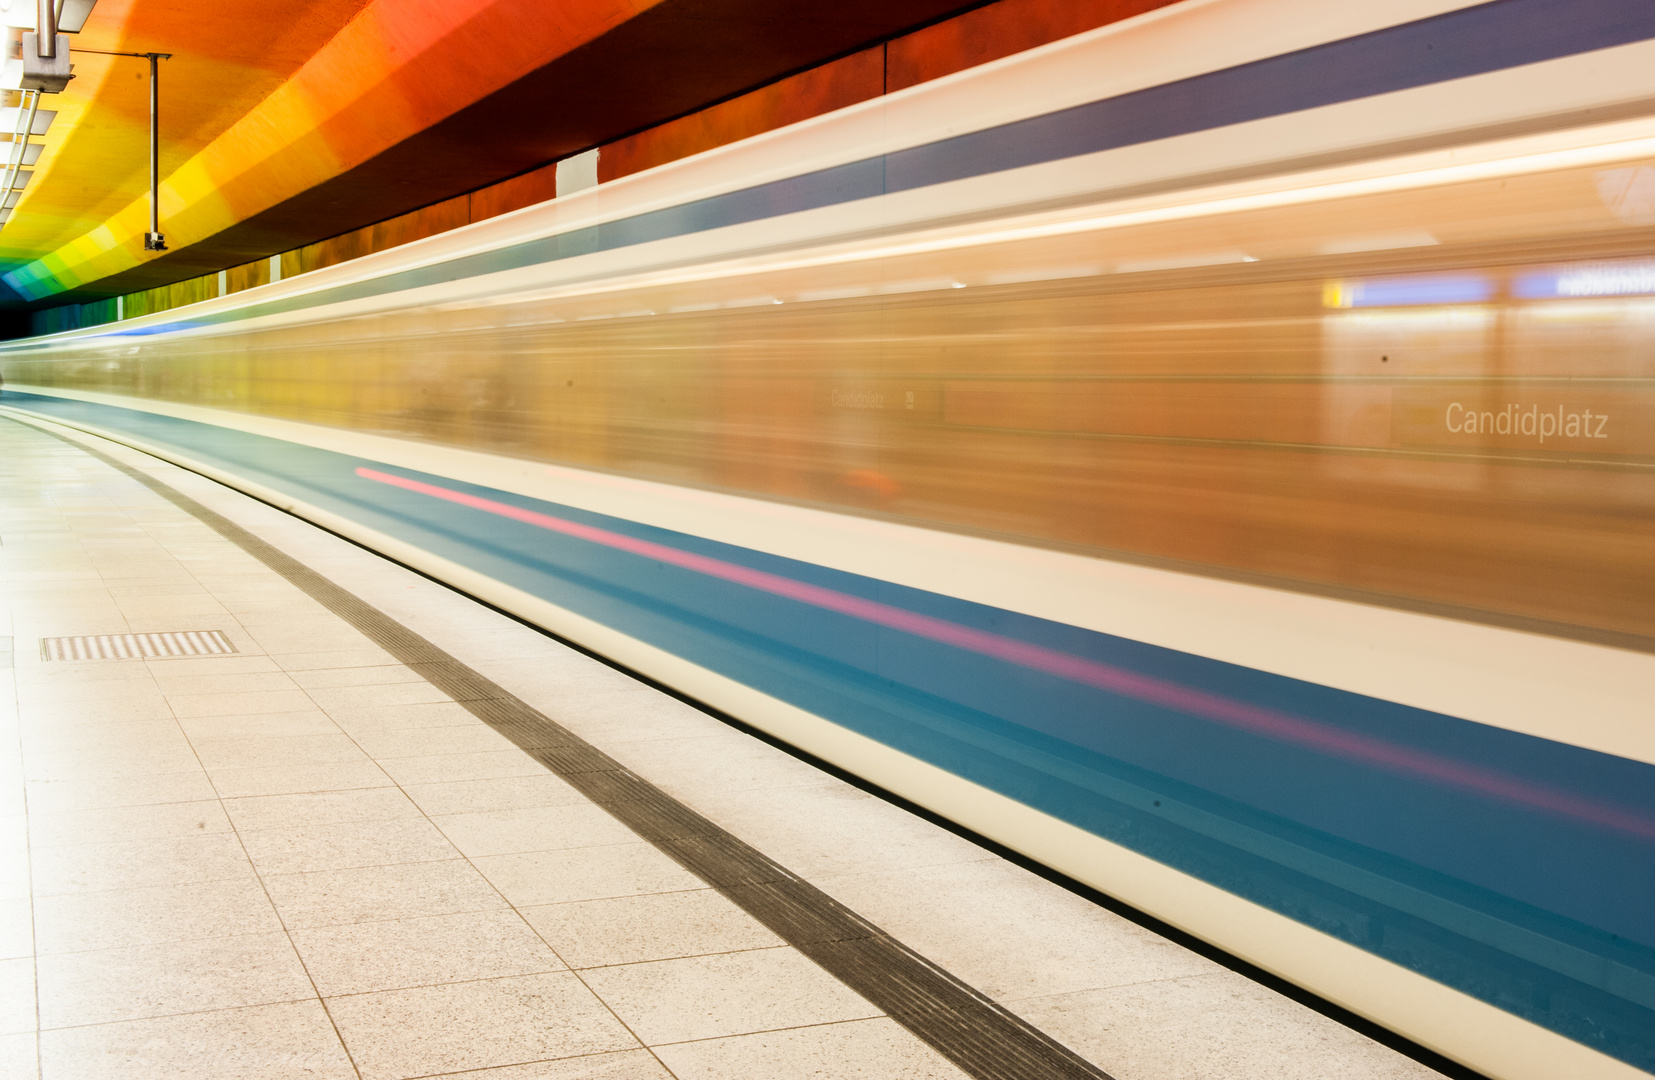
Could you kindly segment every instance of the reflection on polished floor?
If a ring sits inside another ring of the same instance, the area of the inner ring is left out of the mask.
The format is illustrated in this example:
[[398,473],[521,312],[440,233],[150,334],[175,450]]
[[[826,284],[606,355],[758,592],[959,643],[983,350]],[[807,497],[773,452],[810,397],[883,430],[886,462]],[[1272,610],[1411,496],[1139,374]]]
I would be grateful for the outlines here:
[[[611,814],[302,587],[210,524],[217,513],[357,596],[814,887],[1118,1080],[1304,1077],[1392,1080],[1436,1075],[1422,1065],[508,618],[267,506],[128,449],[73,433],[107,459],[56,433],[0,418],[0,859],[0,1078],[405,1078],[462,1075],[482,1080],[574,1078],[955,1077],[971,1075],[732,900]],[[143,659],[42,660],[42,638],[218,630],[235,653]],[[134,469],[188,497],[176,503],[137,479]]]

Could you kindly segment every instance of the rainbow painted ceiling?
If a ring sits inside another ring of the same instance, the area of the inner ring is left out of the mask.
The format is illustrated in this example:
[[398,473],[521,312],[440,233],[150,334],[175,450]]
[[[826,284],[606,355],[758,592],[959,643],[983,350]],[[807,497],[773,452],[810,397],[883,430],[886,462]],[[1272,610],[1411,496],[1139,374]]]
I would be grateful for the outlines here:
[[[0,277],[23,302],[48,303],[128,292],[210,272],[338,234],[502,179],[724,98],[967,6],[956,0],[847,0],[835,5],[798,5],[785,0],[217,0],[99,0],[81,33],[70,40],[77,77],[63,94],[47,96],[42,107],[58,110],[34,176],[0,235]],[[161,68],[161,216],[171,252],[146,253],[148,100],[146,62],[90,52],[172,52]]]

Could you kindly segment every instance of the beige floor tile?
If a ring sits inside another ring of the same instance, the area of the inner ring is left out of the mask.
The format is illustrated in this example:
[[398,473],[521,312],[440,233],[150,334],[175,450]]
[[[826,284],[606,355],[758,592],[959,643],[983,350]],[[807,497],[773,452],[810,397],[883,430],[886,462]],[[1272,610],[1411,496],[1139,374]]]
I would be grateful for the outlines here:
[[699,955],[775,947],[784,944],[781,939],[711,888],[523,908],[522,915],[572,968],[582,968],[635,963]]
[[255,879],[183,885],[178,884],[60,896],[35,907],[35,938],[40,955],[116,948],[207,938],[275,932],[283,928],[264,890]]
[[466,912],[504,909],[506,903],[468,861],[453,860],[268,877],[264,881],[286,925],[293,929]]
[[355,1080],[356,1075],[319,1001],[312,1001],[251,1007],[57,1030],[41,1035],[42,1080],[152,1080],[188,1078],[232,1080]]
[[432,816],[584,803],[586,798],[558,776],[543,770],[540,774],[501,778],[410,785],[403,789],[424,812]]
[[518,748],[509,740],[481,722],[474,720],[468,724],[389,731],[356,731],[351,734],[365,751],[379,760],[410,757],[514,751]]
[[269,650],[271,658],[285,672],[316,671],[397,663],[391,654],[360,640],[344,648],[318,650],[302,646],[297,648]]
[[136,695],[128,699],[39,703],[19,703],[19,717],[26,722],[48,722],[67,725],[79,724],[119,723],[143,720],[172,719],[174,714],[164,700],[146,695]]
[[426,681],[420,674],[404,666],[396,664],[386,664],[348,668],[342,668],[294,672],[292,676],[296,684],[305,689],[368,686],[405,683],[422,683]]
[[27,754],[25,758],[25,773],[29,780],[53,781],[102,780],[185,772],[200,771],[201,766],[187,744],[140,751],[116,749],[81,750]]
[[19,725],[19,735],[25,751],[29,755],[89,750],[143,753],[189,751],[189,745],[177,722],[169,718],[107,723],[73,724],[33,720]]
[[340,736],[343,731],[320,709],[288,713],[258,714],[182,719],[176,723],[190,740],[255,741],[269,739],[324,735]]
[[654,848],[644,843],[485,857],[472,860],[478,869],[517,907],[703,888],[704,883]]
[[407,682],[316,688],[308,691],[320,707],[330,712],[343,710],[417,704],[442,703],[452,699],[428,682],[421,680],[416,682]]
[[38,1076],[37,1035],[31,1032],[12,1035],[0,1036],[0,1077],[13,1078],[20,1080],[35,1080]]
[[433,819],[437,827],[468,857],[475,857],[637,842],[638,836],[598,806],[588,803],[571,804],[442,816]]
[[314,707],[314,703],[304,691],[293,689],[243,692],[188,694],[171,694],[167,700],[178,717],[234,716],[255,713],[303,712]]
[[880,1011],[791,948],[775,948],[592,969],[582,972],[582,977],[647,1046],[880,1016]]
[[280,670],[270,657],[262,655],[230,655],[226,656],[157,658],[148,662],[146,672],[157,678],[190,676],[274,672]]
[[25,896],[0,901],[0,959],[9,959],[32,956],[34,952],[32,901]]
[[80,702],[101,702],[134,703],[144,701],[159,704],[165,699],[157,687],[142,681],[129,679],[97,679],[77,678],[72,680],[58,680],[27,683],[18,687],[17,700],[24,705],[47,705]]
[[45,956],[38,961],[42,1028],[58,1028],[315,998],[315,991],[286,934],[278,932]]
[[239,837],[260,875],[291,874],[453,859],[458,853],[453,845],[427,818],[419,816],[384,820],[352,821],[296,827],[245,831]]
[[343,729],[354,734],[383,731],[401,731],[423,728],[440,728],[456,726],[470,726],[479,723],[476,717],[456,702],[433,702],[418,704],[342,709],[334,710],[331,714]]
[[327,997],[452,982],[477,980],[564,970],[566,965],[514,911],[500,910],[295,930],[292,937],[321,993]]
[[394,786],[353,790],[228,799],[222,805],[239,830],[286,829],[346,822],[373,822],[422,817],[421,810],[402,791]]
[[38,847],[134,840],[174,838],[230,831],[230,823],[218,800],[198,800],[133,807],[103,808],[52,813],[36,812],[29,817],[30,844]]
[[0,960],[0,1035],[36,1031],[36,960],[32,957]]
[[965,1080],[969,1076],[893,1021],[884,1017],[655,1047],[655,1051],[679,1080],[909,1080]]
[[192,744],[203,766],[211,774],[221,770],[298,766],[365,761],[366,756],[350,737],[342,733],[327,734],[225,737],[221,736],[191,738]]
[[1313,1076],[1322,1080],[1440,1080],[1440,1074],[1230,971],[1215,974],[1012,1002],[1010,1006],[1027,1019],[1115,1075],[1140,1080],[1255,1080],[1260,1076],[1285,1077]]
[[65,781],[29,781],[25,788],[31,813],[65,812],[108,807],[146,806],[161,803],[195,801],[216,798],[215,789],[204,773],[198,769],[188,772],[136,777]]
[[329,1008],[365,1080],[394,1080],[634,1048],[637,1042],[592,993],[571,973],[562,972],[441,985],[330,999]]
[[219,796],[226,799],[246,797],[348,790],[390,786],[394,783],[377,764],[365,759],[321,764],[225,769],[214,770],[211,775],[211,784]]
[[203,832],[196,835],[35,848],[31,853],[33,888],[36,897],[81,892],[139,888],[170,883],[181,884],[251,879],[254,871],[235,833]]
[[459,753],[387,759],[380,762],[382,768],[400,784],[405,785],[450,781],[532,775],[545,772],[545,767],[520,750],[514,749],[473,753]]
[[154,672],[158,689],[168,698],[192,696],[290,691],[300,689],[286,673],[278,671],[195,673],[174,672],[158,669]]
[[77,662],[63,661],[42,662],[35,642],[14,641],[14,649],[19,651],[13,661],[17,666],[12,669],[19,687],[63,683],[100,682],[123,683],[138,680],[149,686],[153,675],[144,660],[116,660]]
[[445,1080],[672,1080],[671,1075],[650,1051],[640,1049],[620,1051],[520,1065],[450,1074]]

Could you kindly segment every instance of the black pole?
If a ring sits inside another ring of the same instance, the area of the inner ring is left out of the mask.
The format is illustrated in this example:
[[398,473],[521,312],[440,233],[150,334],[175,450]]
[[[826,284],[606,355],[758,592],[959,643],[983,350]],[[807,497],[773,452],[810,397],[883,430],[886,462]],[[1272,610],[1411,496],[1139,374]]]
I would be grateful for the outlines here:
[[158,201],[159,167],[158,132],[159,122],[158,63],[162,54],[152,53],[145,54],[149,62],[150,78],[149,84],[150,96],[150,134],[149,155],[150,177],[150,227],[145,239],[145,250],[166,251],[165,238],[159,229],[159,210]]

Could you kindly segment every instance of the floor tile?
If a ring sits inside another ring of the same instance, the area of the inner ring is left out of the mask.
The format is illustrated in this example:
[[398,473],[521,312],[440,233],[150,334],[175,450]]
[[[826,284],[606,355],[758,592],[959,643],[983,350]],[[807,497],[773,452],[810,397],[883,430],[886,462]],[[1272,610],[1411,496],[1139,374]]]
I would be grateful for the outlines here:
[[280,670],[270,657],[262,655],[231,655],[227,656],[156,658],[147,662],[146,673],[158,679],[168,677],[273,672]]
[[432,820],[465,856],[474,857],[637,842],[638,836],[601,808],[589,803],[572,804],[441,816]]
[[226,769],[214,770],[211,774],[211,783],[221,797],[227,799],[245,797],[347,790],[389,786],[394,782],[375,764],[368,759],[320,764]]
[[504,908],[507,904],[468,861],[453,860],[290,875],[274,875],[264,881],[286,925],[291,929]]
[[128,699],[104,701],[75,701],[32,704],[22,703],[19,708],[19,714],[23,719],[33,721],[49,721],[65,724],[116,723],[155,719],[172,719],[174,715],[166,700],[143,695]]
[[30,812],[62,812],[110,807],[144,806],[172,802],[196,801],[216,798],[216,791],[204,773],[198,769],[188,772],[150,776],[80,780],[31,780],[25,785]]
[[41,1036],[42,1080],[160,1080],[164,1078],[208,1078],[226,1080],[355,1080],[356,1075],[320,1002],[314,1000],[55,1030]]
[[63,895],[35,908],[35,937],[40,955],[104,949],[206,938],[274,932],[282,928],[266,892],[256,880],[234,880],[189,885],[171,884],[141,888]]
[[241,832],[240,839],[260,875],[291,874],[453,859],[458,854],[453,844],[426,818],[418,816],[385,820],[357,821]]
[[80,724],[64,724],[54,721],[31,721],[20,724],[20,738],[26,754],[62,753],[85,750],[128,751],[136,753],[157,752],[188,752],[190,745],[174,719]]
[[278,671],[235,673],[174,673],[157,669],[155,676],[157,688],[168,698],[190,696],[281,691],[290,691],[300,689],[285,673]]
[[545,772],[545,767],[520,750],[512,749],[475,753],[459,753],[389,759],[380,761],[381,767],[400,784],[406,785],[447,781],[533,775]]
[[647,1046],[880,1016],[880,1011],[792,948],[776,948],[584,970],[582,977]]
[[415,704],[440,703],[450,701],[450,697],[428,682],[423,680],[416,682],[408,682],[317,688],[308,691],[319,706],[329,712],[353,709]]
[[605,1007],[572,973],[560,972],[501,979],[441,985],[330,999],[329,1008],[365,1080],[394,1080],[633,1048],[637,1042]]
[[32,903],[26,896],[12,899],[0,900],[0,959],[10,959],[34,955]]
[[513,1066],[449,1074],[444,1080],[672,1080],[672,1076],[649,1050],[627,1050]]
[[299,712],[192,718],[178,720],[177,725],[190,740],[252,741],[264,739],[327,735],[336,736],[343,734],[337,724],[323,712],[314,709]]
[[424,812],[433,816],[584,803],[586,798],[561,778],[543,769],[539,774],[511,777],[408,785],[403,790]]
[[655,1047],[655,1051],[679,1080],[914,1080],[966,1080],[969,1076],[893,1021],[884,1017]]
[[478,869],[517,907],[702,888],[704,883],[654,848],[644,843],[485,857],[472,860]]
[[37,1035],[32,1032],[0,1036],[0,1077],[19,1080],[34,1080],[38,1076]]
[[302,671],[295,671],[291,677],[298,686],[305,689],[377,685],[397,683],[420,683],[426,681],[423,676],[400,664],[384,664],[370,666]]
[[523,975],[565,969],[563,962],[514,911],[500,910],[295,930],[292,937],[321,993],[328,997],[434,984]]
[[25,756],[25,773],[30,780],[52,781],[103,780],[197,771],[202,767],[188,745],[138,751],[120,750],[84,750],[31,754]]
[[133,840],[174,838],[230,831],[230,824],[218,800],[197,800],[131,807],[101,808],[53,813],[35,812],[29,818],[30,843],[37,847]]
[[513,751],[518,749],[511,741],[481,722],[474,721],[468,724],[388,731],[353,731],[352,735],[366,752],[380,761],[398,758]]
[[435,728],[476,725],[478,719],[457,702],[431,702],[427,703],[333,710],[330,714],[343,729],[354,734],[381,731],[398,731],[422,728]]
[[522,915],[572,968],[585,968],[781,946],[783,941],[714,890],[704,889],[523,908]]
[[316,993],[286,934],[276,932],[45,956],[38,961],[42,1028],[66,1027],[313,998]]
[[305,711],[315,706],[305,691],[293,690],[189,694],[170,694],[167,700],[175,714],[180,718],[191,717],[228,716],[256,713],[272,713]]
[[226,769],[279,769],[286,766],[317,766],[342,761],[366,761],[366,756],[347,733],[325,734],[281,734],[277,736],[194,736],[190,741],[205,768],[211,773]]
[[292,828],[347,822],[383,821],[422,816],[420,808],[400,789],[392,786],[360,789],[227,799],[222,805],[237,828],[243,831]]
[[180,884],[253,878],[253,869],[235,833],[203,833],[189,836],[35,848],[31,854],[34,893],[38,896],[55,896],[67,893],[135,888],[171,883]]
[[36,1031],[36,960],[32,957],[0,960],[0,1035]]
[[345,647],[318,651],[301,646],[297,648],[269,650],[271,658],[284,672],[315,671],[396,663],[396,659],[388,653],[361,640]]

